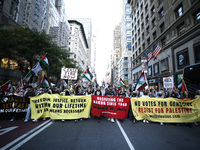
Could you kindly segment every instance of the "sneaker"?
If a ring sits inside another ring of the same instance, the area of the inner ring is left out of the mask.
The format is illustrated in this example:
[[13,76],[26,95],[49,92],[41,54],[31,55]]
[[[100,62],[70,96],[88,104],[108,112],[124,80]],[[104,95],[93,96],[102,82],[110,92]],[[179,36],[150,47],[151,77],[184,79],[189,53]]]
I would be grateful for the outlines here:
[[9,121],[13,122],[15,120],[13,118]]
[[108,121],[112,120],[110,119],[112,118],[108,118]]
[[46,119],[47,118],[43,118],[44,122]]
[[113,123],[115,122],[115,121],[112,117],[110,121]]
[[79,121],[75,120],[73,121],[76,123]]
[[144,118],[143,123],[146,123],[146,120]]
[[79,120],[82,121],[82,119]]
[[29,120],[24,120],[25,123],[29,122],[27,121]]
[[146,119],[146,123],[149,123],[148,119],[147,121]]
[[64,119],[61,120],[64,124],[65,120]]
[[160,125],[163,126],[163,122],[160,122]]
[[136,120],[134,118],[133,120],[133,124],[135,124]]
[[35,119],[31,121],[35,122],[39,122],[38,121],[37,119]]

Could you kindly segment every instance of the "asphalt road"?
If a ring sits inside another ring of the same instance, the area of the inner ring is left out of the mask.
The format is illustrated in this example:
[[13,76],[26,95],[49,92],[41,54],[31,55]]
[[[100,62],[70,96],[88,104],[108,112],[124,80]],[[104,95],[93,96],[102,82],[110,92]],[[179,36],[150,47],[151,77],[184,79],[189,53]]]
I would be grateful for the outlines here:
[[[51,150],[55,149],[64,150],[126,150],[130,149],[143,150],[189,150],[200,150],[200,125],[194,125],[191,127],[184,124],[177,126],[174,124],[165,124],[162,126],[158,123],[151,122],[147,124],[140,121],[133,124],[131,120],[127,119],[122,123],[118,122],[113,123],[109,122],[105,116],[100,123],[94,118],[88,119],[74,123],[74,121],[66,121],[64,124],[60,121],[55,121],[42,131],[29,140],[25,143],[17,149],[24,150],[35,150],[46,149]],[[120,130],[126,131],[124,133]],[[119,126],[121,126],[121,130]]]

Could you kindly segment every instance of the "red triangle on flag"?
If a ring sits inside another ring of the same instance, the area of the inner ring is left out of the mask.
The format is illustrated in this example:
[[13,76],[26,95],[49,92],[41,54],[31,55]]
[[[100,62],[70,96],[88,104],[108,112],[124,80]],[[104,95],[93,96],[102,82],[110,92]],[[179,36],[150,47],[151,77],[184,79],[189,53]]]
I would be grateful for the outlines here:
[[1,89],[5,92],[7,92],[10,81],[11,80],[7,81],[4,85],[2,85]]

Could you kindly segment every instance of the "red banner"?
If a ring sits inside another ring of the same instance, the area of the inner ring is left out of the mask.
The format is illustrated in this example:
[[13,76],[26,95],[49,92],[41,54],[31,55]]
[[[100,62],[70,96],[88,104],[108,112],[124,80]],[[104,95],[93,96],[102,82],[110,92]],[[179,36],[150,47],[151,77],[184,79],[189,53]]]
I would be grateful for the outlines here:
[[99,117],[102,116],[106,116],[111,118],[124,119],[126,118],[129,110],[130,100],[130,98],[120,97],[115,96],[113,97],[102,96],[92,95],[92,115],[95,116]]

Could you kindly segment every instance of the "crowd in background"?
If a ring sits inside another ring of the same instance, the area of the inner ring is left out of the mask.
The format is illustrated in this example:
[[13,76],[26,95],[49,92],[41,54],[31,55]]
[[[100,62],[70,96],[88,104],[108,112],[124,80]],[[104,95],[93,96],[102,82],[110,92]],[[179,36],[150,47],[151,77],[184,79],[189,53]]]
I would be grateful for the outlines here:
[[[52,94],[56,94],[68,96],[83,95],[93,95],[108,96],[112,96],[133,97],[148,97],[167,98],[171,98],[169,97],[185,100],[192,100],[198,97],[200,97],[200,90],[197,90],[194,98],[191,98],[187,91],[182,92],[178,89],[162,89],[158,91],[154,89],[144,89],[141,91],[135,91],[131,89],[129,89],[125,87],[108,85],[106,88],[102,86],[99,86],[95,87],[91,85],[89,85],[86,87],[84,87],[80,85],[73,85],[75,86],[69,85],[71,86],[65,86],[67,87],[61,86],[59,89],[58,87],[50,88],[41,87],[41,88],[29,86],[22,88],[14,88],[16,87],[12,86],[9,88],[7,93],[4,93],[4,91],[0,90],[0,100],[3,100],[3,97],[10,95],[14,95],[24,97],[29,99],[29,105],[26,116],[24,122],[28,122],[30,118],[30,98],[34,96],[40,95],[45,93]],[[111,122],[115,122],[113,118],[109,118]],[[149,122],[147,120],[143,120],[144,124]],[[14,116],[11,120],[12,121],[16,120]],[[136,119],[132,116],[134,123]],[[37,118],[32,121],[37,122]],[[77,122],[77,120],[74,121]],[[160,124],[163,125],[163,123]],[[131,107],[130,110],[131,112]]]

